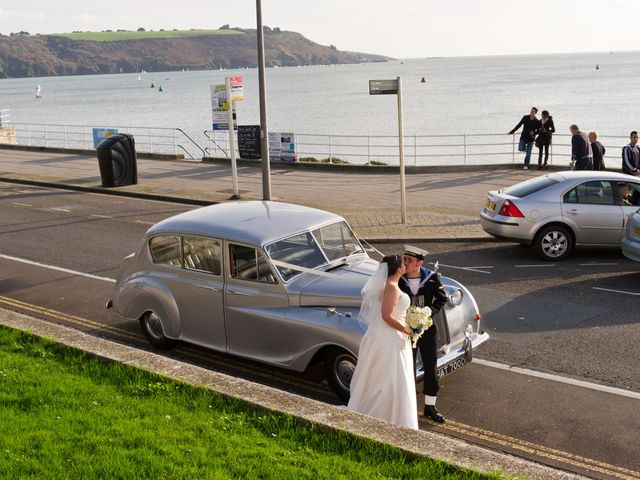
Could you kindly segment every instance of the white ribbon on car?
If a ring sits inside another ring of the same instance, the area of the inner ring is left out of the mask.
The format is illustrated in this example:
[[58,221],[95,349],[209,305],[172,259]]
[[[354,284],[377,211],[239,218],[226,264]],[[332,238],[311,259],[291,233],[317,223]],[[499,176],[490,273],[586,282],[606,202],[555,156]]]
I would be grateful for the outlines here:
[[285,262],[279,260],[271,259],[271,263],[276,266],[287,268],[293,270],[311,274],[324,277],[334,278],[338,276],[334,273],[313,269],[292,264]]

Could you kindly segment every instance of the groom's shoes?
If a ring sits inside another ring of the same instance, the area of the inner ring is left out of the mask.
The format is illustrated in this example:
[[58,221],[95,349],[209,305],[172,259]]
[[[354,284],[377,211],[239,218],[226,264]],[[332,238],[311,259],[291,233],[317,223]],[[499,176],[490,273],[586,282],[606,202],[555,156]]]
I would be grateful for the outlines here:
[[424,416],[430,418],[434,421],[440,423],[444,423],[445,419],[443,415],[439,413],[434,405],[425,405],[424,410]]

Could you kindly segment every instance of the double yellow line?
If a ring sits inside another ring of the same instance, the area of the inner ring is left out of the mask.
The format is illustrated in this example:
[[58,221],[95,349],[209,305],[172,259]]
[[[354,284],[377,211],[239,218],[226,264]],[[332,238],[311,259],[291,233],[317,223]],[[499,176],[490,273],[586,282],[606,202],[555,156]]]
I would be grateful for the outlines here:
[[[501,446],[516,452],[521,452],[530,456],[547,459],[562,464],[574,466],[584,471],[595,472],[623,480],[640,480],[640,472],[631,470],[537,444],[457,422],[450,419],[437,427],[468,438],[477,439],[482,445],[487,443]],[[221,357],[214,352],[205,355],[194,348],[186,346],[180,346],[178,351],[211,363],[215,366],[229,367],[244,373],[299,386],[311,391],[325,395],[330,394],[329,390],[314,382],[292,377],[257,365],[243,366],[241,361],[234,361],[227,356]],[[66,322],[79,327],[89,327],[95,330],[107,332],[127,339],[139,341],[144,339],[143,335],[132,333],[120,328],[106,325],[80,317],[3,296],[0,296],[0,304]]]

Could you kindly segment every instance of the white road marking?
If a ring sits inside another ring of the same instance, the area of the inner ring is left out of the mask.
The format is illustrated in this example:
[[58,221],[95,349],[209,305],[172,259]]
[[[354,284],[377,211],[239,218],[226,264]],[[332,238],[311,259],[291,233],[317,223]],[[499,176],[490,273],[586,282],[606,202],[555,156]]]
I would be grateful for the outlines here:
[[604,288],[596,287],[592,287],[593,289],[598,290],[611,292],[636,296],[640,296],[640,293],[636,292],[630,292]]
[[[472,271],[480,273],[490,274],[493,272],[481,270],[480,268],[494,268],[492,267],[463,267],[448,265],[440,263],[439,262],[439,266],[448,268],[457,269],[468,271]],[[428,262],[433,265],[435,263],[433,262]]]
[[553,267],[556,265],[554,264],[536,264],[532,265],[515,265],[515,268],[522,268],[541,267]]
[[613,266],[620,265],[617,263],[613,263],[589,263],[579,264],[579,266]]
[[601,385],[581,380],[574,379],[557,375],[545,373],[517,367],[512,367],[508,365],[481,359],[475,358],[471,361],[480,365],[508,371],[538,378],[581,387],[625,397],[640,400],[640,392],[630,391],[618,388]]
[[63,212],[68,213],[72,212],[71,211],[71,210],[63,208],[57,207],[52,207],[51,210]]
[[92,214],[89,216],[99,218],[103,218],[108,219],[113,218],[112,216],[96,214]]
[[17,202],[12,202],[13,205],[20,206],[32,207],[32,204],[23,203]]
[[16,257],[0,254],[0,258],[8,260],[26,264],[48,269],[85,277],[98,280],[113,283],[117,281],[111,278],[98,276],[65,268],[34,261],[29,260]]
[[134,223],[145,225],[155,225],[155,223],[146,221],[138,220],[137,219]]

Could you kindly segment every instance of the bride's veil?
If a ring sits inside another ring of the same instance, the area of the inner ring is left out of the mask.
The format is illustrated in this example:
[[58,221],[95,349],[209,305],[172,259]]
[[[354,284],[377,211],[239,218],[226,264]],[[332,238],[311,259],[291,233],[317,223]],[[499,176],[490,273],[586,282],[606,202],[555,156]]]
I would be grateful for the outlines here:
[[363,299],[358,317],[360,323],[365,329],[371,324],[382,320],[382,315],[381,311],[383,294],[388,275],[388,264],[385,262],[381,262],[373,276],[367,281],[362,290],[361,293]]

